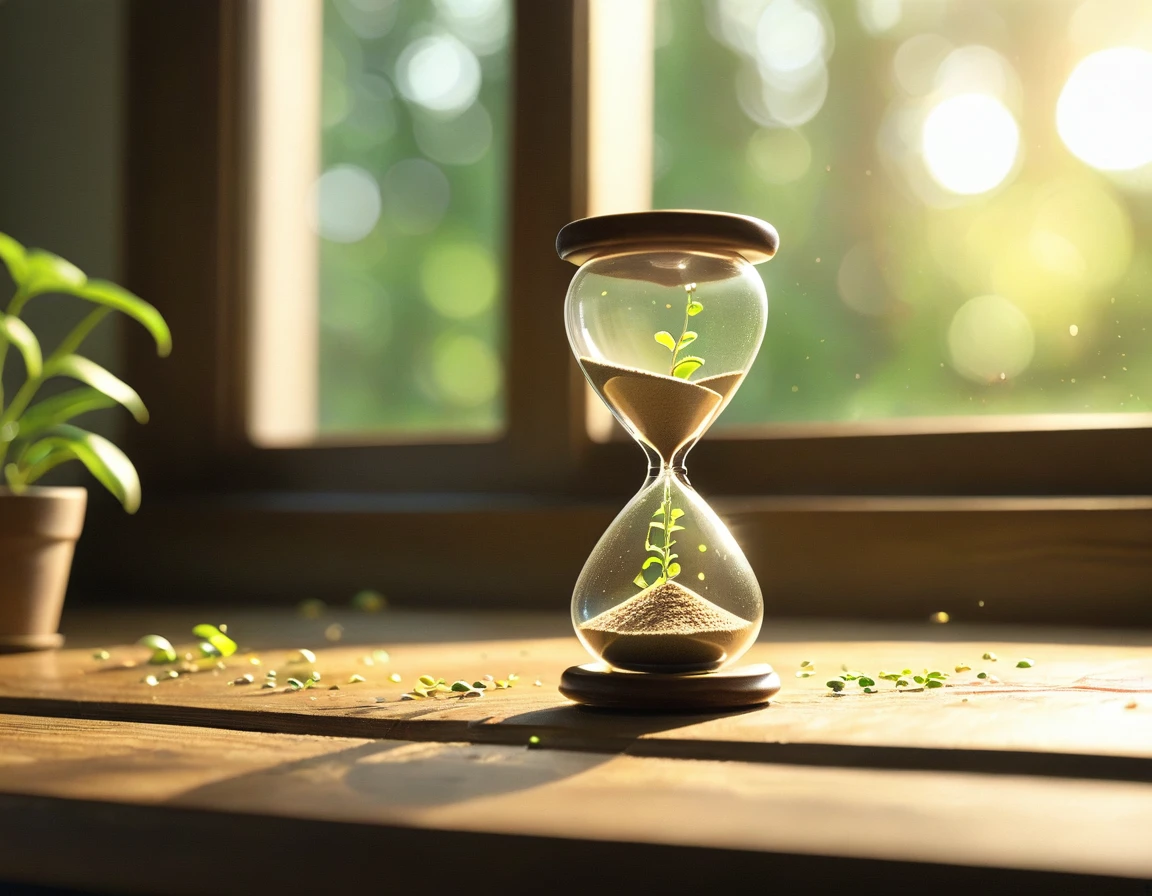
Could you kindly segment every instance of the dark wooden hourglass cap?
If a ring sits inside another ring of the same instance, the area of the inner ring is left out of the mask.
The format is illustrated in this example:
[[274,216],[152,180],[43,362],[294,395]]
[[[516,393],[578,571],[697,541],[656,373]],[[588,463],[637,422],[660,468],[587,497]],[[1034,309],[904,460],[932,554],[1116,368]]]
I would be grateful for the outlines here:
[[773,257],[779,245],[778,233],[771,224],[754,217],[728,213],[694,210],[657,210],[590,217],[571,222],[561,229],[555,242],[559,257],[580,266],[594,257],[628,251],[712,251],[738,254],[750,263],[759,264]]

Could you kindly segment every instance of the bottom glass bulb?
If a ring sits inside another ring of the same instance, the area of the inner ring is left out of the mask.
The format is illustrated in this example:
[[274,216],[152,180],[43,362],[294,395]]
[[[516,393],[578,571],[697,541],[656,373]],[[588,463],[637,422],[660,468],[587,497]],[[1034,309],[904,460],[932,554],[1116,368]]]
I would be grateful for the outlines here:
[[606,530],[583,568],[575,588],[572,607],[575,632],[591,655],[617,669],[641,672],[689,673],[714,671],[741,657],[756,639],[763,621],[763,603],[759,586],[749,563],[721,520],[681,476],[667,469],[649,480]]

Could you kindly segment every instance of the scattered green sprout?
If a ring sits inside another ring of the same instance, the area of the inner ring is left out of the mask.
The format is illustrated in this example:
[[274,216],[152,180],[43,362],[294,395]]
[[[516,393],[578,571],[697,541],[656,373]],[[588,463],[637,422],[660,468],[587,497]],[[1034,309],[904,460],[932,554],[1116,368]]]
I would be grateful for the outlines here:
[[980,671],[982,672],[978,672],[976,677],[979,679],[988,679],[988,673],[984,671]]
[[102,649],[93,652],[93,658],[99,661],[105,661],[110,659],[111,655],[109,651]]
[[669,331],[659,331],[654,336],[655,340],[669,350],[672,354],[669,370],[669,375],[686,380],[705,363],[704,359],[696,356],[680,357],[681,351],[698,339],[698,333],[688,329],[690,319],[703,311],[703,306],[695,297],[697,283],[685,284],[686,300],[685,312],[681,335],[677,340]]
[[1026,658],[1021,658],[1016,664],[1016,668],[1032,668],[1034,664],[1033,660]]
[[843,691],[845,687],[845,682],[840,679],[833,679],[826,682],[826,686],[831,689],[835,693],[839,693]]
[[961,673],[971,671],[971,667],[965,663],[960,663],[955,666],[955,673]]
[[457,692],[463,692],[471,689],[471,687],[465,680],[458,680],[451,685],[451,690]]
[[352,604],[355,609],[364,612],[373,613],[378,612],[385,608],[387,604],[386,598],[380,593],[370,589],[359,591],[352,599]]
[[138,644],[151,650],[152,654],[148,661],[150,664],[161,665],[176,662],[178,657],[171,643],[164,637],[157,635],[147,635],[138,640]]
[[202,639],[200,647],[205,656],[211,656],[230,657],[237,651],[237,644],[219,627],[208,624],[201,624],[193,627],[192,634]]
[[982,655],[982,659],[989,661],[995,662],[999,659],[996,654],[991,652],[986,652]]
[[305,686],[304,682],[296,678],[290,678],[286,681],[289,687],[294,690],[299,690],[304,688]]
[[[20,494],[59,464],[78,459],[130,514],[139,508],[141,497],[140,482],[134,466],[124,453],[108,440],[69,423],[75,416],[121,404],[140,424],[148,421],[148,411],[136,391],[103,367],[77,353],[85,339],[112,311],[120,311],[143,325],[153,338],[159,355],[167,356],[172,348],[169,328],[155,307],[110,281],[91,279],[71,263],[45,250],[26,248],[10,236],[0,233],[0,256],[16,288],[0,317],[0,373],[3,369],[9,347],[14,345],[24,360],[24,380],[9,402],[0,387],[0,468],[13,493]],[[20,317],[28,302],[42,294],[67,294],[95,305],[45,358],[36,335]],[[43,383],[60,376],[80,382],[81,386],[32,404]]]
[[[643,563],[640,571],[634,579],[634,584],[641,588],[662,584],[676,577],[681,571],[681,565],[676,561],[679,555],[671,550],[676,543],[672,533],[686,529],[678,523],[685,516],[684,510],[672,507],[670,481],[667,475],[664,480],[662,501],[658,509],[654,512],[645,535],[645,550],[650,554]],[[646,579],[645,572],[653,567],[658,568],[658,573],[651,583]],[[653,529],[661,533],[658,544],[651,543],[651,536]]]

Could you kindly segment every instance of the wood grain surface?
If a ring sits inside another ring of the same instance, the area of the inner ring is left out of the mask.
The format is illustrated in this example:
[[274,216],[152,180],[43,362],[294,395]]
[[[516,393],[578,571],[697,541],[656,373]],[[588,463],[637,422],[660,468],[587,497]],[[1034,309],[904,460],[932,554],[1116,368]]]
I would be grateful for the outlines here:
[[[244,880],[231,877],[237,848],[260,844],[270,818],[306,821],[295,849],[278,848],[274,862],[266,855],[261,890],[324,871],[328,892],[337,892],[360,862],[344,863],[348,826],[376,826],[383,838],[378,856],[390,875],[423,859],[453,860],[441,831],[501,836],[506,879],[520,859],[533,866],[542,854],[531,838],[582,842],[564,859],[593,862],[600,844],[639,844],[711,849],[716,882],[734,883],[723,856],[736,852],[763,853],[762,872],[771,873],[773,855],[854,858],[896,862],[1138,877],[1152,876],[1152,854],[1117,833],[1152,830],[1152,785],[954,773],[818,768],[605,755],[508,746],[274,735],[156,725],[0,716],[0,793],[48,800],[55,811],[55,834],[33,852],[0,849],[0,880],[32,876],[61,885],[91,882],[91,868],[68,861],[86,854],[88,836],[71,836],[92,805],[105,805],[105,825],[123,817],[107,806],[126,805],[150,809],[151,838],[126,837],[102,857],[104,886],[131,886],[133,874],[163,874],[164,892],[202,892],[203,880],[194,875],[174,879],[148,857],[148,841],[171,841],[186,810],[214,812],[215,837],[227,845],[217,853],[213,839],[185,844],[187,855],[210,855],[214,878],[226,893],[244,888]],[[8,831],[28,826],[29,803],[0,797],[0,820]],[[405,854],[397,856],[389,830],[423,830],[423,840],[400,840]],[[533,889],[558,883],[555,869],[532,881]],[[820,883],[822,871],[813,862],[808,882]],[[46,850],[56,857],[51,868],[42,863]],[[591,869],[571,868],[577,879]],[[156,842],[161,856],[172,847]]]
[[[1034,641],[1006,640],[995,631],[933,626],[855,631],[820,625],[765,626],[766,634],[745,659],[771,663],[781,674],[785,687],[767,708],[734,714],[622,714],[574,707],[556,691],[563,668],[587,659],[562,616],[402,613],[328,615],[314,621],[284,614],[233,614],[230,632],[244,648],[219,668],[149,685],[142,680],[159,669],[145,665],[148,650],[115,644],[152,631],[177,641],[201,616],[163,613],[76,625],[78,641],[105,633],[110,659],[99,662],[88,648],[0,658],[0,711],[16,714],[165,723],[268,732],[523,745],[532,734],[572,749],[664,756],[887,768],[963,769],[1130,780],[1152,780],[1152,650],[1129,634],[1127,643],[1069,643],[1069,632],[1033,632]],[[908,667],[952,670],[965,660],[973,671],[951,675],[948,687],[928,692],[894,693],[886,681],[873,696],[850,684],[844,696],[830,696],[823,682],[839,674],[841,664],[867,672]],[[401,701],[420,675],[472,682],[488,674],[503,678],[520,675],[512,690],[491,690],[481,699],[449,697]],[[289,676],[304,680],[313,670],[322,673],[319,686],[298,692],[286,688]],[[293,649],[314,649],[316,663],[287,664]],[[343,625],[342,641],[329,644],[322,633],[334,623]],[[794,674],[804,659],[813,663],[818,674],[801,680]],[[278,671],[276,689],[260,687],[268,668]],[[389,662],[365,664],[377,648],[388,651]],[[1001,680],[988,685],[975,677],[984,668]],[[1033,669],[1014,668],[1022,656],[1034,660]],[[246,673],[255,676],[253,684],[229,684]],[[996,663],[979,660],[989,650],[1001,657]],[[365,682],[347,683],[357,673]]]

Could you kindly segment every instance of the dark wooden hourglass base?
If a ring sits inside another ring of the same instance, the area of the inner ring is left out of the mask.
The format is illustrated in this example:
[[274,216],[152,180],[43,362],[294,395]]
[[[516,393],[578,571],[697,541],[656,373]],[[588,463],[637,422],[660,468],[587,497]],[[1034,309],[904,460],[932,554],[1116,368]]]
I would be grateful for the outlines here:
[[770,665],[760,664],[741,666],[706,674],[681,674],[639,673],[616,671],[599,662],[569,667],[563,674],[559,688],[561,694],[574,702],[590,706],[619,709],[677,711],[714,711],[735,710],[766,704],[781,688],[780,678]]

